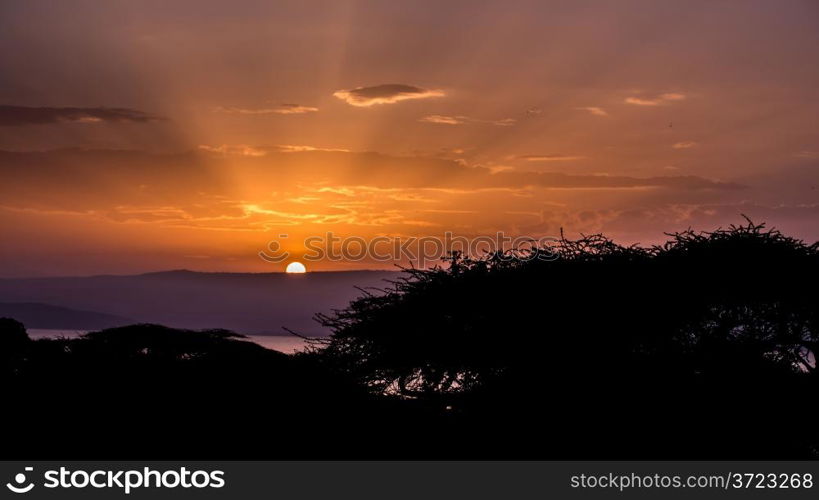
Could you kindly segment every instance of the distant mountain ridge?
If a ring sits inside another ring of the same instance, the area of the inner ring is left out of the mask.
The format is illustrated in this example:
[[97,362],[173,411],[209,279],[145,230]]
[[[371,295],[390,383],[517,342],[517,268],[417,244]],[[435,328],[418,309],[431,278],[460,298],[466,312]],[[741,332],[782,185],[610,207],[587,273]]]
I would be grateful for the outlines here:
[[39,303],[0,303],[0,317],[12,318],[24,324],[27,328],[38,329],[65,329],[88,330],[111,328],[135,323],[134,319],[92,311],[79,310]]
[[[243,273],[199,272],[182,269],[131,275],[103,275],[80,277],[0,279],[0,303],[34,303],[56,308],[62,308],[117,318],[129,318],[128,322],[151,322],[178,328],[224,328],[247,334],[283,334],[283,326],[306,335],[327,335],[326,331],[311,319],[314,314],[344,307],[362,292],[355,287],[389,287],[388,281],[399,276],[396,271],[356,271],[314,272],[298,275],[279,273]],[[19,320],[31,328],[79,328],[66,316],[50,316],[44,308],[41,316],[28,316],[29,322]],[[31,326],[45,322],[50,326]]]

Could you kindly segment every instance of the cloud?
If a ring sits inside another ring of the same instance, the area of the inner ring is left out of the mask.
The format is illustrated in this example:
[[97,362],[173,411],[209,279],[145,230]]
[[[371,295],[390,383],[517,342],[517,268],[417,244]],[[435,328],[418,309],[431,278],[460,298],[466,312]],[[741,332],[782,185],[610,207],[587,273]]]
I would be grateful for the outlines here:
[[[769,205],[744,200],[735,202],[726,202],[684,203],[667,202],[654,206],[636,206],[623,210],[618,210],[602,230],[619,241],[633,241],[638,238],[645,244],[660,243],[665,240],[663,235],[670,231],[681,231],[691,227],[697,230],[712,230],[716,228],[744,222],[740,214],[745,214],[756,222],[768,222],[769,228],[773,226],[795,236],[806,233],[810,234],[819,211],[819,204],[777,204]],[[645,241],[645,235],[654,234],[656,239]]]
[[317,107],[306,106],[295,104],[281,104],[275,112],[279,114],[301,114],[318,111]]
[[584,156],[576,156],[564,155],[550,154],[548,155],[520,155],[515,157],[515,159],[522,160],[530,162],[542,162],[565,161],[573,161],[587,158]]
[[[44,210],[69,210],[80,213],[91,211],[106,217],[134,219],[135,210],[147,210],[164,218],[170,213],[164,207],[173,207],[172,211],[187,214],[178,218],[237,217],[237,201],[252,203],[277,199],[271,189],[294,189],[293,196],[309,194],[299,186],[339,189],[346,187],[377,189],[390,189],[399,194],[419,194],[414,191],[476,193],[495,191],[508,192],[535,189],[574,189],[641,190],[658,188],[681,191],[736,190],[740,185],[693,176],[664,176],[646,177],[570,174],[472,166],[446,159],[394,156],[371,152],[324,151],[310,146],[284,146],[264,149],[245,146],[200,147],[201,153],[154,154],[136,151],[94,150],[63,150],[21,153],[0,151],[0,197],[4,205]],[[228,178],[251,179],[248,183],[231,182]],[[349,203],[362,201],[357,195]],[[100,166],[104,166],[105,175],[100,175]]]
[[467,123],[469,121],[468,117],[462,116],[433,115],[428,115],[419,119],[419,121],[429,123],[443,124],[452,125],[459,125]]
[[656,106],[661,105],[662,101],[658,99],[643,99],[634,97],[630,97],[625,99],[626,103],[635,105],[644,106]]
[[270,147],[266,146],[232,145],[223,144],[219,146],[199,145],[198,149],[208,152],[226,155],[233,155],[255,157],[265,156],[269,153],[275,152],[286,153],[309,152],[350,152],[346,149],[334,148],[324,148],[305,145],[278,145]]
[[307,106],[296,104],[285,103],[275,107],[267,108],[249,108],[227,107],[218,107],[216,110],[220,112],[236,114],[263,115],[261,114],[302,114],[320,111],[317,107]]
[[[116,204],[127,204],[130,196],[144,197],[148,192],[167,193],[168,200],[154,200],[155,205],[169,204],[200,192],[228,195],[236,195],[229,191],[237,186],[222,183],[223,169],[228,168],[232,175],[254,180],[254,184],[245,186],[248,191],[269,192],[269,186],[295,184],[322,183],[326,186],[368,186],[376,188],[397,188],[435,189],[442,188],[475,189],[520,189],[530,187],[555,188],[633,188],[662,187],[684,189],[731,189],[739,186],[692,176],[664,177],[639,177],[604,175],[574,175],[552,172],[505,170],[469,165],[449,159],[395,156],[371,152],[349,152],[305,146],[284,145],[264,148],[244,146],[224,146],[199,148],[203,152],[220,154],[209,158],[194,154],[152,154],[136,151],[90,150],[65,150],[25,153],[0,152],[0,194],[34,196],[29,189],[21,190],[20,186],[31,181],[46,202],[57,193],[74,205],[93,199],[109,199]],[[560,156],[532,155],[533,161],[552,161]],[[87,191],[100,193],[90,199],[78,193]],[[107,176],[99,176],[100,165],[105,165]],[[250,192],[241,195],[250,198]]]
[[463,148],[453,148],[441,147],[443,148],[439,148],[439,152],[443,154],[453,154],[460,155],[465,153],[467,151]]
[[677,149],[689,149],[694,147],[697,146],[697,143],[693,141],[684,141],[682,142],[678,142],[674,144],[673,144],[672,148]]
[[[44,234],[54,225],[77,224],[85,228],[89,221],[128,239],[126,243],[145,242],[145,234],[180,228],[202,231],[233,232],[239,239],[229,242],[239,254],[252,237],[239,236],[275,231],[287,226],[307,233],[330,223],[335,231],[367,226],[389,233],[417,228],[420,234],[434,225],[460,231],[516,225],[525,222],[505,213],[544,199],[571,210],[571,200],[589,200],[606,207],[612,200],[627,197],[640,205],[650,198],[679,201],[722,198],[738,185],[692,176],[664,176],[646,177],[569,174],[505,169],[503,165],[471,166],[453,160],[386,155],[373,152],[320,151],[313,147],[283,147],[281,151],[243,146],[216,146],[186,153],[153,153],[119,150],[60,150],[29,153],[0,151],[0,221],[18,220],[17,232],[28,235],[34,222]],[[185,253],[210,254],[226,245],[225,240],[215,236],[203,247]],[[441,213],[418,212],[420,205]],[[477,211],[472,216],[451,211]],[[120,245],[110,238],[102,245]],[[162,240],[150,245],[171,245]]]
[[141,123],[164,120],[164,118],[137,110],[126,108],[95,107],[91,108],[69,107],[42,107],[8,106],[0,106],[0,126],[15,126],[60,123],[88,123],[111,122],[130,122]]
[[485,122],[486,123],[490,123],[494,125],[501,126],[510,126],[514,125],[517,121],[516,119],[510,118],[507,118],[503,119]]
[[198,149],[212,153],[217,153],[227,155],[254,156],[264,156],[268,153],[265,149],[246,145],[226,145],[224,144],[220,146],[198,145]]
[[580,107],[574,108],[578,110],[583,110],[597,116],[609,116],[608,112],[606,112],[603,108],[592,106],[588,106],[584,107]]
[[798,158],[811,159],[819,159],[819,151],[811,151],[803,150],[805,151],[800,151],[796,153],[794,153],[794,156]]
[[418,120],[422,122],[449,125],[460,125],[472,123],[489,124],[499,126],[511,126],[515,124],[517,120],[510,118],[495,120],[484,120],[461,115],[454,116],[446,115],[427,115]]
[[342,152],[347,153],[351,150],[340,148],[325,148],[317,147],[306,145],[279,145],[275,147],[276,151],[287,153],[310,152]]
[[378,104],[390,104],[405,100],[416,99],[421,99],[435,97],[440,97],[445,95],[443,91],[437,90],[426,89],[410,85],[400,84],[384,84],[380,85],[367,87],[358,87],[353,89],[336,91],[333,95],[351,105],[359,107],[369,107]]
[[494,165],[488,167],[491,174],[497,174],[497,173],[509,171],[514,170],[514,168],[510,166],[502,165]]
[[533,106],[526,109],[526,114],[530,116],[534,116],[542,114],[542,109]]
[[670,102],[684,100],[687,95],[680,93],[665,93],[653,98],[647,98],[629,97],[625,99],[625,103],[641,106],[659,106],[668,104]]

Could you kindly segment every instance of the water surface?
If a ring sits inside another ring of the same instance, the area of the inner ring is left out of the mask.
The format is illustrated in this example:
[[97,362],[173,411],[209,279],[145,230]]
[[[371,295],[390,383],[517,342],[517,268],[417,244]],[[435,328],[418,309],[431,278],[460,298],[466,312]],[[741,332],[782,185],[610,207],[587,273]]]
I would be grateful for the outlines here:
[[[248,335],[246,339],[270,349],[290,354],[302,350],[306,347],[306,342],[304,339],[294,336],[255,335],[255,336]],[[46,329],[27,329],[28,334],[31,339],[55,338],[59,337],[74,338],[88,332],[85,330],[68,330]]]

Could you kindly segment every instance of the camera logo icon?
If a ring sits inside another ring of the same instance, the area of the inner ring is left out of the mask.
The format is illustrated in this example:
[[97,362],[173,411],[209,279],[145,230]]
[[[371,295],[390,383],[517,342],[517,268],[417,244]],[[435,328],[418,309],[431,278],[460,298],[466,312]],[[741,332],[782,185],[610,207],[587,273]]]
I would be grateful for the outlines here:
[[[15,493],[26,493],[30,491],[34,488],[35,484],[30,482],[24,485],[27,479],[25,473],[19,473],[15,475],[15,479],[16,485],[11,483],[7,483],[6,485],[8,489]],[[25,471],[29,472],[33,471],[33,467],[25,467]]]

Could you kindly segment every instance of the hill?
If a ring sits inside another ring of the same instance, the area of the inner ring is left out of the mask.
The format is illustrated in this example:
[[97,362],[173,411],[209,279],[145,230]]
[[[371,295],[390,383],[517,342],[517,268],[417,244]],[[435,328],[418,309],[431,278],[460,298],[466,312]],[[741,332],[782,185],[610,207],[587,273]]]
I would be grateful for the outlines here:
[[90,311],[78,310],[38,303],[0,303],[0,317],[12,318],[24,324],[29,328],[36,329],[66,329],[89,330],[109,328],[134,323],[134,320],[114,315]]

